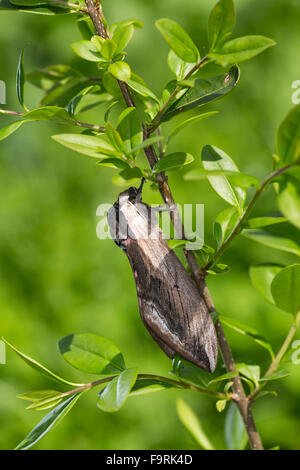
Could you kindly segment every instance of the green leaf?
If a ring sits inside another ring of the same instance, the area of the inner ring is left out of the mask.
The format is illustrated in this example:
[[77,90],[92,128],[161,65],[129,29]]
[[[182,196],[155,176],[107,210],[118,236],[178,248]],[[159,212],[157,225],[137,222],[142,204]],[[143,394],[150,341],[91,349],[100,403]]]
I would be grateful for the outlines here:
[[122,169],[120,170],[126,169],[130,169],[130,166],[124,161],[118,158],[106,158],[97,162],[97,165],[117,169]]
[[232,402],[231,402],[227,412],[224,427],[224,434],[226,445],[228,450],[244,450],[247,444],[247,434],[243,422],[242,418],[236,405]]
[[254,176],[242,173],[236,173],[238,174],[233,174],[229,176],[229,179],[232,184],[241,188],[247,189],[253,186],[257,188],[259,188],[260,184],[258,179]]
[[34,110],[28,112],[23,115],[22,120],[37,121],[51,121],[64,124],[69,124],[74,122],[70,117],[65,109],[60,107],[54,106],[44,106],[46,107],[41,107]]
[[238,82],[240,74],[238,66],[235,66],[230,69],[228,73],[219,75],[206,79],[200,78],[195,80],[195,85],[191,88],[182,96],[169,107],[163,115],[161,120],[166,121],[178,114],[208,103],[224,96],[230,92],[235,87]]
[[259,382],[270,382],[273,380],[277,380],[282,379],[291,375],[291,371],[282,369],[277,372],[274,372],[274,374],[268,375],[259,379]]
[[266,246],[284,251],[300,256],[300,245],[290,238],[274,234],[267,231],[259,230],[255,230],[245,229],[241,232],[242,235]]
[[6,340],[3,338],[1,339],[15,352],[32,368],[38,372],[57,382],[67,385],[78,386],[78,387],[84,385],[82,384],[74,383],[66,380],[62,378],[55,374],[44,366],[39,363],[35,360],[18,350]]
[[158,103],[160,103],[158,99],[152,91],[143,84],[138,82],[138,81],[131,79],[127,79],[126,82],[130,88],[131,88],[136,92],[142,96],[147,98],[151,98],[153,100]]
[[274,41],[266,37],[257,35],[250,36],[246,36],[234,39],[225,43],[222,48],[219,52],[209,52],[208,57],[224,67],[235,64],[237,64],[250,59],[276,44]]
[[17,6],[38,6],[45,5],[48,3],[47,0],[10,0],[10,3]]
[[285,222],[287,221],[287,218],[281,216],[281,214],[279,214],[275,216],[270,216],[256,217],[248,220],[243,226],[243,227],[251,229],[255,229],[272,225]]
[[129,65],[125,62],[121,61],[117,61],[110,65],[108,69],[111,74],[116,78],[119,80],[123,81],[127,81],[131,76],[131,70]]
[[125,369],[125,365],[123,356],[119,350],[110,340],[94,334],[77,334],[75,335],[68,335],[59,340],[58,345],[60,353],[67,362],[75,368],[88,373],[100,375],[107,375],[119,373]]
[[132,389],[131,388],[130,396],[134,396],[146,394],[169,389],[174,388],[181,388],[180,386],[169,382],[162,379],[144,378],[139,378],[135,383]]
[[230,207],[219,213],[215,220],[214,225],[213,231],[214,233],[214,237],[217,243],[218,249],[222,245],[234,228],[239,218],[239,214],[236,209],[237,208]]
[[218,400],[216,403],[216,408],[218,412],[220,412],[224,411],[225,407],[226,407],[227,401],[228,400],[224,399],[222,400]]
[[107,156],[115,156],[120,154],[113,146],[103,139],[101,137],[82,134],[60,134],[52,136],[55,141],[66,147],[83,154],[95,158],[101,158]]
[[[14,5],[12,1],[6,0],[0,0],[0,10],[9,10],[18,11],[36,14],[44,15],[67,14],[72,13],[62,6],[56,5],[45,5],[46,3],[40,4],[39,0],[36,4],[35,0],[32,0],[33,5],[32,6],[18,5]],[[29,4],[30,2],[31,0],[29,0]]]
[[252,283],[258,291],[269,303],[274,304],[274,300],[271,291],[271,284],[275,276],[278,272],[282,270],[283,266],[278,265],[274,264],[269,264],[265,264],[253,265],[250,268],[249,272]]
[[49,90],[51,88],[56,84],[60,83],[67,78],[71,78],[81,76],[81,73],[68,65],[63,64],[54,65],[45,67],[34,71],[26,75],[26,80],[35,86],[45,91]]
[[188,431],[193,437],[200,447],[206,450],[214,450],[213,446],[205,434],[198,418],[192,410],[185,401],[179,398],[176,403],[177,413],[181,422],[185,426]]
[[273,361],[274,355],[273,350],[271,344],[257,331],[253,328],[233,318],[221,315],[220,314],[219,318],[222,324],[223,324],[243,335],[246,335],[259,345],[268,351]]
[[229,37],[232,32],[234,28],[236,19],[234,5],[232,0],[220,0],[215,6],[211,12],[208,22],[208,36],[210,48],[211,51],[220,49],[224,42]]
[[121,186],[120,187],[133,185],[140,180],[143,175],[141,170],[138,168],[129,168],[122,171],[117,175],[115,175],[112,179],[113,183],[117,186]]
[[197,63],[190,63],[186,62],[178,57],[172,49],[171,49],[168,55],[168,65],[170,69],[176,76],[178,81],[180,81],[184,79],[184,78],[193,67]]
[[194,116],[182,122],[175,127],[171,132],[167,138],[168,142],[174,137],[178,135],[178,133],[187,127],[201,120],[216,114],[218,114],[218,111],[210,111],[212,112],[203,113],[196,116]]
[[137,113],[136,108],[130,107],[124,110],[119,117],[117,125],[117,129],[123,141],[123,148],[126,155],[130,153],[135,157],[139,151],[132,153],[132,149],[139,147],[143,141],[143,134],[141,125],[139,117]]
[[67,106],[72,99],[80,92],[88,86],[95,84],[88,80],[84,77],[74,77],[69,79],[63,83],[50,89],[50,91],[45,94],[41,101],[41,105],[47,106],[51,106],[53,105],[63,107]]
[[257,365],[251,365],[244,363],[236,363],[237,368],[240,374],[244,375],[245,377],[254,383],[255,387],[258,387],[258,383],[260,378],[260,367]]
[[280,370],[268,376],[265,376],[260,379],[259,382],[266,382],[270,381],[277,380],[284,378],[291,375],[291,372],[287,370]]
[[40,422],[28,435],[14,450],[25,450],[30,448],[46,435],[54,426],[58,425],[60,421],[64,418],[84,392],[80,392],[82,393],[77,393],[68,398],[57,406],[40,421]]
[[28,109],[24,104],[24,87],[25,83],[24,62],[24,51],[26,46],[25,46],[22,51],[20,55],[17,69],[16,80],[16,87],[17,95],[19,102],[25,111],[28,111]]
[[187,153],[181,152],[177,152],[175,153],[174,153],[163,156],[163,158],[158,161],[153,168],[153,172],[156,173],[177,169],[189,164],[193,162],[194,160],[193,156]]
[[182,27],[172,20],[164,18],[156,21],[155,25],[162,35],[170,47],[175,53],[179,57],[184,61],[193,63],[200,61],[200,55],[198,50],[196,46],[188,34],[184,31]]
[[173,370],[176,376],[179,380],[198,386],[203,387],[207,387],[207,383],[209,375],[208,373],[191,363],[181,358],[179,355],[175,354],[172,364]]
[[0,141],[1,141],[8,137],[16,131],[23,125],[25,121],[17,121],[1,129],[0,130]]
[[117,54],[122,52],[126,47],[130,41],[133,35],[134,31],[134,27],[132,24],[128,24],[121,28],[118,28],[113,34],[113,39],[116,44],[116,49],[115,53]]
[[[246,199],[246,194],[244,190],[230,183],[226,176],[212,176],[208,178],[210,184],[217,194],[227,202],[241,210]],[[206,145],[202,151],[202,161],[203,165],[206,170],[226,170],[236,172],[240,171],[232,159],[223,151],[217,147]]]
[[298,179],[293,177],[290,175],[285,175],[283,179],[280,184],[279,191],[277,198],[278,206],[281,211],[291,223],[300,229],[300,185]]
[[99,62],[102,58],[95,44],[91,41],[84,40],[80,40],[71,44],[71,47],[74,53],[80,57],[88,61],[95,62]]
[[115,412],[119,410],[125,403],[136,381],[137,377],[138,370],[135,366],[134,368],[127,369],[120,374],[119,376],[114,378],[104,389],[99,392],[97,401],[97,405],[102,411],[109,412]]
[[[114,40],[110,39],[106,39],[101,41],[102,42],[101,47],[101,53],[105,60],[110,61],[112,60],[116,52],[117,46]],[[95,36],[96,39],[103,39],[98,37],[100,36]]]
[[300,103],[290,111],[280,126],[277,133],[276,140],[277,149],[277,153],[280,158],[280,160],[277,165],[277,167],[281,167],[287,165],[298,162],[300,157]]
[[114,23],[110,26],[110,30],[113,35],[118,29],[119,29],[123,28],[127,26],[131,26],[131,25],[136,29],[142,29],[144,25],[143,24],[140,20],[132,19],[128,19],[130,20],[124,20]]
[[237,372],[228,372],[226,373],[221,375],[215,378],[210,381],[209,380],[208,386],[213,385],[211,384],[217,383],[221,381],[227,380],[237,376],[238,375]]
[[113,128],[111,124],[107,122],[106,127],[106,134],[110,142],[117,151],[118,152],[123,153],[123,142],[121,137],[117,130]]
[[300,264],[295,264],[282,269],[279,273],[277,273],[271,284],[271,290],[276,306],[283,310],[295,315],[300,311]]
[[37,402],[44,399],[47,399],[56,397],[61,394],[61,392],[54,390],[36,390],[34,391],[33,391],[22,394],[17,395],[17,398],[32,402]]

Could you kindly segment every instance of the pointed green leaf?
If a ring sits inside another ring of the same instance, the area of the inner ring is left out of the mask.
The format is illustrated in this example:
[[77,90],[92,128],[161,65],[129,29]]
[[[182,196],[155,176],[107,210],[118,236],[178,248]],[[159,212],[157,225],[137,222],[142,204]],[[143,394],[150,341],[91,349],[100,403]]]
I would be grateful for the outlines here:
[[27,107],[24,104],[24,87],[25,83],[24,62],[24,51],[26,46],[25,46],[22,51],[20,55],[17,69],[16,80],[16,87],[17,95],[19,102],[23,108],[27,111],[28,111]]
[[299,244],[292,239],[282,236],[268,232],[269,231],[244,229],[241,233],[242,235],[266,246],[284,251],[300,256],[300,241]]
[[236,209],[237,208],[230,207],[219,213],[215,220],[214,225],[214,237],[217,243],[218,249],[222,245],[234,228],[239,218],[239,214]]
[[125,365],[123,356],[119,350],[110,340],[94,334],[77,334],[75,335],[68,335],[59,340],[58,345],[60,353],[67,362],[75,368],[88,373],[100,375],[108,375],[118,373],[125,369]]
[[97,136],[93,136],[82,134],[59,134],[51,137],[58,143],[75,151],[94,158],[101,158],[107,156],[121,155],[119,151],[118,151],[110,144],[102,138]]
[[291,375],[291,372],[287,370],[280,370],[268,376],[265,376],[260,379],[259,382],[266,382],[270,381],[277,380],[284,378]]
[[163,156],[163,158],[159,160],[158,161],[153,168],[153,172],[156,173],[172,170],[178,169],[193,162],[194,160],[193,156],[187,153],[181,152],[177,152],[167,155]]
[[221,315],[220,314],[219,318],[222,324],[223,324],[243,335],[246,335],[259,345],[268,351],[272,359],[274,358],[274,355],[271,344],[257,331],[253,328],[233,318]]
[[224,67],[226,67],[230,65],[237,64],[250,59],[276,44],[274,41],[266,37],[257,35],[250,36],[246,36],[234,39],[225,43],[222,48],[219,52],[209,52],[208,57]]
[[183,80],[184,78],[197,62],[193,63],[186,62],[178,57],[172,49],[171,49],[168,55],[168,65],[170,69],[176,76],[178,81]]
[[277,214],[279,215],[257,217],[250,219],[242,226],[246,228],[253,229],[260,228],[276,224],[286,222],[287,218],[281,216],[281,214]]
[[210,381],[209,381],[208,385],[213,385],[211,384],[217,383],[221,381],[227,380],[237,376],[238,375],[237,372],[228,372],[226,373],[221,375],[215,378]]
[[14,351],[32,368],[38,372],[57,382],[67,385],[82,386],[83,384],[74,383],[66,380],[60,377],[35,360],[16,349],[16,348],[3,338],[1,339]]
[[117,130],[113,128],[111,124],[107,122],[106,127],[106,134],[110,142],[117,151],[118,152],[123,153],[123,142],[121,137]]
[[200,55],[198,50],[196,46],[188,34],[184,31],[182,27],[174,21],[169,19],[164,18],[156,21],[155,25],[162,35],[170,47],[176,54],[179,57],[184,61],[193,63],[200,60]]
[[230,92],[237,84],[240,76],[238,67],[236,65],[230,69],[228,73],[206,79],[200,78],[195,80],[194,86],[184,93],[185,94],[176,101],[167,109],[162,118],[162,121],[166,121],[178,114],[189,110],[196,107],[201,106],[224,96]]
[[43,418],[40,422],[28,435],[21,443],[19,443],[15,450],[25,450],[30,448],[46,435],[54,426],[58,425],[61,420],[62,420],[75,404],[82,394],[84,392],[80,392],[73,395],[61,403]]
[[117,125],[117,129],[123,140],[123,146],[125,154],[131,154],[135,157],[139,151],[132,153],[132,149],[139,147],[143,141],[143,135],[141,123],[139,117],[137,113],[136,108],[130,107],[124,110],[119,117]]
[[235,25],[235,11],[234,7],[233,0],[220,0],[215,6],[211,12],[208,22],[208,37],[211,51],[220,49],[224,42],[229,37],[233,30]]
[[122,171],[117,175],[115,175],[112,179],[113,183],[117,186],[121,186],[120,187],[133,185],[141,179],[143,175],[141,170],[138,168],[129,168]]
[[235,403],[231,402],[227,412],[224,427],[224,434],[226,445],[228,450],[244,450],[247,444],[247,434],[241,416],[237,407]]
[[8,137],[16,131],[23,125],[25,121],[17,121],[1,129],[0,130],[0,141],[3,140]]
[[128,369],[122,372],[119,376],[114,378],[104,389],[99,392],[97,401],[97,405],[102,411],[109,412],[115,412],[119,410],[125,403],[136,381],[137,377],[138,370],[135,366],[135,368]]
[[37,402],[43,399],[47,399],[56,397],[61,394],[61,392],[54,390],[36,390],[34,391],[33,391],[22,394],[17,395],[17,398],[32,402]]
[[[212,176],[208,178],[210,184],[217,194],[230,204],[240,209],[243,207],[246,197],[245,191],[241,188],[230,183],[227,177],[223,176]],[[207,145],[203,148],[202,155],[202,161],[203,165],[206,170],[226,170],[236,172],[240,171],[232,159],[223,151],[216,147]]]
[[80,57],[88,61],[94,62],[98,62],[102,59],[100,54],[96,46],[93,42],[85,40],[80,40],[71,44],[71,47],[74,53]]
[[193,437],[200,447],[206,450],[214,450],[214,447],[205,434],[203,430],[200,422],[198,418],[192,410],[185,401],[179,398],[176,403],[177,413],[181,422],[185,426],[188,431]]

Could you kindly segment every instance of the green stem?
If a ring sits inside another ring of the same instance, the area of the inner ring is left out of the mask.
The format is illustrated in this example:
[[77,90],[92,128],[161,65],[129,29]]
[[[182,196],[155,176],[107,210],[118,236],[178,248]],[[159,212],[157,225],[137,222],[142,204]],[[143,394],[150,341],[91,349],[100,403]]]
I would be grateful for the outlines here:
[[[230,394],[219,393],[209,390],[193,385],[167,378],[162,376],[149,374],[138,374],[137,379],[152,379],[158,380],[169,383],[179,388],[181,388],[195,391],[212,396],[219,398],[225,399],[232,398]],[[71,390],[64,393],[63,396],[66,396],[86,390],[91,389],[95,387],[109,382],[118,376],[116,375],[108,377],[92,382]]]
[[[161,117],[162,117],[166,110],[168,108],[172,101],[180,90],[180,86],[177,85],[175,89],[164,104],[160,110],[149,125],[148,130],[149,134],[153,133],[157,128],[160,124]],[[188,72],[184,78],[184,80],[186,80],[202,66],[208,59],[206,56],[202,59]]]
[[291,168],[294,165],[288,165],[277,170],[271,173],[264,181],[261,186],[257,190],[254,195],[246,209],[243,213],[239,218],[235,226],[230,234],[226,240],[217,251],[209,262],[203,269],[204,272],[211,268],[214,265],[234,239],[240,232],[242,224],[247,220],[254,206],[259,198],[273,179],[285,171]]

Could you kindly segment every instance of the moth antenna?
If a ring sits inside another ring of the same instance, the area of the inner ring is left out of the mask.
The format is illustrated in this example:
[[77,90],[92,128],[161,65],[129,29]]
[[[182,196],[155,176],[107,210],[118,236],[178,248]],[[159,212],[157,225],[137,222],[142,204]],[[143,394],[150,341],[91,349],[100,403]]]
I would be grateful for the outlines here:
[[136,198],[136,202],[138,202],[138,203],[142,201],[142,192],[144,184],[146,180],[143,176],[141,183],[138,189]]

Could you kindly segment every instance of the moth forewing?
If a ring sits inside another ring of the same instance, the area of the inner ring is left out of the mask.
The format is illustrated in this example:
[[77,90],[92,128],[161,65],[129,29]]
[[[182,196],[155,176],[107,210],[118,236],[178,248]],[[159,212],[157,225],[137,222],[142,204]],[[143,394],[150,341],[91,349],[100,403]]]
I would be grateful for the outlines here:
[[141,202],[138,190],[134,187],[120,194],[113,210],[108,213],[108,222],[116,243],[125,251],[133,270],[137,291],[139,308],[142,320],[153,338],[167,355],[172,359],[176,352],[185,359],[211,372],[215,370],[218,350],[215,329],[206,305],[195,285],[178,258],[163,238],[156,215],[147,204]]

